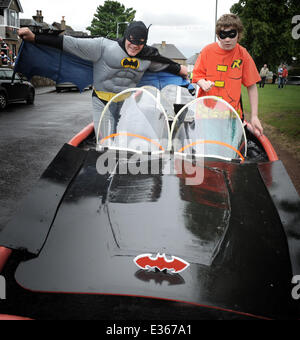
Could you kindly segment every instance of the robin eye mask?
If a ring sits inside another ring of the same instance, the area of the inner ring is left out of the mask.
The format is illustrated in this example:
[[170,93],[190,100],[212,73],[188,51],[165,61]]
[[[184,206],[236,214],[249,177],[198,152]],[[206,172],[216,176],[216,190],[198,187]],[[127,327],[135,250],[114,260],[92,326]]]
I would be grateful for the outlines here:
[[234,39],[237,35],[238,34],[237,30],[233,29],[235,30],[225,31],[220,31],[219,38],[223,40],[227,38]]

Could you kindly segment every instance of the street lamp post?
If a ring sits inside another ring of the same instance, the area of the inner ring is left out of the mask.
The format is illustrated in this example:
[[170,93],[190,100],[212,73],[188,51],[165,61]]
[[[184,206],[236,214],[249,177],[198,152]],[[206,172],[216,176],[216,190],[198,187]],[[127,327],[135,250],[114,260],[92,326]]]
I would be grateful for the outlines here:
[[[218,0],[216,0],[215,16],[215,28],[216,26],[217,21],[218,17],[217,19],[218,13]],[[216,41],[216,33],[215,35],[215,43]]]
[[117,22],[117,40],[119,37],[119,25],[122,24],[129,24],[129,22]]

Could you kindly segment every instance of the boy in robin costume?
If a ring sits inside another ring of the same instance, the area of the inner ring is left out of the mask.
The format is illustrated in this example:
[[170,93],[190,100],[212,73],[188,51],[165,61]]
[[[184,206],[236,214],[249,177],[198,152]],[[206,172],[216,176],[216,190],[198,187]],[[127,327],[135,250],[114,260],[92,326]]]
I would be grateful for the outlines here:
[[216,96],[221,98],[228,102],[239,114],[242,120],[244,118],[242,109],[241,96],[241,86],[243,85],[247,88],[251,107],[251,118],[250,122],[255,134],[259,135],[263,134],[263,129],[258,116],[258,93],[256,85],[261,79],[253,60],[245,48],[238,44],[243,32],[243,26],[239,18],[233,14],[225,14],[217,21],[216,28],[216,34],[218,38],[218,42],[206,46],[201,52],[195,65],[193,73],[193,82],[198,84],[200,88],[198,97],[207,96]]

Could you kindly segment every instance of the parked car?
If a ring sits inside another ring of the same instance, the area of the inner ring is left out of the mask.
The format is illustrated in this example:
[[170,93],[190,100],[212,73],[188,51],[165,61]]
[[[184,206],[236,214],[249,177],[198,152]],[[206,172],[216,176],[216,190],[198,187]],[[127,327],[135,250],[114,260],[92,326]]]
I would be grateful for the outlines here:
[[[78,87],[74,84],[70,82],[65,82],[57,84],[56,85],[56,92],[59,93],[64,90],[74,90],[79,91]],[[87,90],[92,88],[92,86],[88,86],[90,87],[87,87],[83,90]]]
[[288,76],[287,85],[300,85],[300,76],[290,76],[289,78]]
[[22,101],[26,101],[27,104],[33,104],[35,97],[35,90],[33,85],[28,81],[24,79],[17,74],[15,76],[14,82],[12,83],[13,70],[9,68],[0,68],[0,110],[5,109],[9,103],[17,102]]
[[70,82],[66,82],[62,83],[56,84],[56,92],[59,93],[64,90],[77,90],[78,92],[78,87],[72,83]]

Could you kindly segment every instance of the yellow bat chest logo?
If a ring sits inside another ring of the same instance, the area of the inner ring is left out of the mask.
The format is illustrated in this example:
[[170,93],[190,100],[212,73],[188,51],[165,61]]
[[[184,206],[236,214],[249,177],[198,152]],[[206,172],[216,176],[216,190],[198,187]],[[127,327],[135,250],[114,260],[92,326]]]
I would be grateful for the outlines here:
[[239,60],[234,60],[231,67],[233,69],[238,68],[239,70],[243,62],[242,60],[238,59]]
[[138,59],[134,58],[124,58],[121,62],[122,67],[126,68],[137,69],[140,67],[140,63]]

